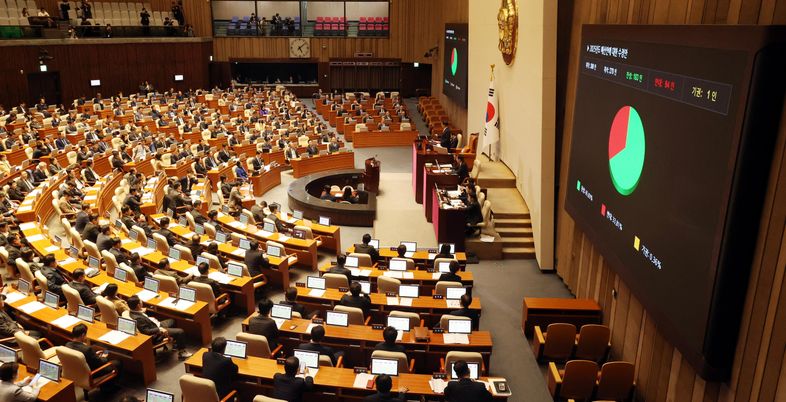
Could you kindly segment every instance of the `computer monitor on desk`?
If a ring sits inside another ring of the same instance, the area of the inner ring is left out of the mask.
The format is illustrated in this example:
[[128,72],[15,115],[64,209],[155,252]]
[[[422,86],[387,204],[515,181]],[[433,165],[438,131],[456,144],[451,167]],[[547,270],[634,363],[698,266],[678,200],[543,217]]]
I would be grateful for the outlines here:
[[305,350],[298,349],[294,349],[293,356],[299,358],[300,367],[317,368],[319,367],[319,353]]
[[174,394],[166,392],[153,389],[146,389],[146,397],[145,402],[174,402],[174,398],[175,398]]
[[376,358],[372,358],[371,367],[371,373],[375,375],[380,375],[385,374],[391,376],[398,376],[398,360],[396,359]]

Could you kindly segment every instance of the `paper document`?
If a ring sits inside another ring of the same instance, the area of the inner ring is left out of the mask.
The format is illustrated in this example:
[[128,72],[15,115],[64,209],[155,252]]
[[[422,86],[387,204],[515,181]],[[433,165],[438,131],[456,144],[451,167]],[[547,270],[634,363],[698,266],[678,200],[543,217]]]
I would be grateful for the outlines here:
[[439,394],[443,394],[448,382],[442,379],[435,379],[433,378],[429,380],[429,384],[433,392]]
[[447,308],[452,308],[457,309],[461,308],[460,301],[461,300],[446,299],[446,304]]
[[208,277],[222,284],[226,284],[231,282],[234,278],[228,275],[221,272],[216,271],[208,274]]
[[273,233],[268,231],[262,230],[261,230],[257,232],[259,235],[266,237],[268,237],[272,236]]
[[124,245],[132,242],[132,240],[127,238],[123,238],[122,240],[121,238],[121,244],[123,244]]
[[197,267],[193,266],[183,271],[187,274],[195,276],[200,276],[200,274]]
[[246,250],[239,248],[237,248],[230,253],[237,256],[245,256]]
[[33,301],[31,302],[26,304],[19,307],[19,310],[27,314],[31,314],[42,309],[46,307],[44,304],[37,301]]
[[76,262],[75,258],[69,257],[60,262],[61,267],[62,266],[65,266],[72,263]]
[[12,292],[7,294],[6,293],[6,298],[4,302],[8,304],[11,304],[22,299],[26,297],[27,296],[19,292]]
[[60,247],[56,245],[51,245],[53,246],[49,246],[44,249],[47,253],[53,253],[61,249],[60,248]]
[[404,306],[412,306],[413,298],[405,297],[403,297],[399,299],[399,305]]
[[357,374],[353,383],[353,387],[356,388],[366,389],[369,381],[370,381],[374,380],[375,376],[371,374],[365,373],[360,373],[362,374]]
[[285,235],[279,234],[278,241],[281,242],[285,242],[289,240],[290,238],[290,237]]
[[495,239],[494,236],[484,235],[482,234],[480,237],[480,241],[489,243],[494,242]]
[[19,224],[20,231],[21,229],[22,231],[32,229],[36,227],[36,223],[34,222],[27,222]]
[[386,304],[390,306],[395,306],[399,304],[398,298],[396,297],[387,297]]
[[141,301],[146,302],[158,296],[158,294],[154,292],[144,289],[136,294],[139,298]]
[[136,253],[140,255],[140,257],[153,253],[157,250],[153,249],[151,249],[144,247],[138,247],[136,248],[131,250],[131,253]]
[[190,302],[185,300],[178,300],[172,297],[169,297],[157,305],[161,306],[166,307],[182,311],[186,310],[194,305],[194,302]]
[[99,338],[100,341],[108,343],[114,345],[116,345],[128,338],[131,335],[115,330],[111,330]]
[[370,276],[371,272],[372,271],[368,269],[350,268],[351,274],[352,276],[359,277],[366,277]]
[[414,273],[412,272],[403,272],[402,275],[404,279],[414,279]]
[[97,287],[93,288],[93,292],[97,294],[101,294],[107,288],[105,287],[109,284],[106,282]]
[[400,279],[404,278],[402,272],[396,271],[385,271],[383,274],[383,276],[395,278]]
[[446,344],[469,344],[469,338],[467,334],[463,334],[443,333],[443,342]]
[[315,289],[311,289],[308,295],[312,297],[321,297],[325,294],[325,290]]
[[280,329],[281,329],[281,327],[286,320],[285,319],[277,318],[272,318],[276,324],[277,328]]
[[73,316],[67,314],[56,319],[51,322],[54,325],[64,329],[68,329],[72,326],[76,325],[77,323],[81,322],[81,320]]
[[43,238],[45,237],[41,234],[35,234],[37,235],[27,236],[26,238],[29,243],[31,243],[45,239]]
[[434,280],[438,280],[441,276],[442,274],[439,272],[437,272],[432,274],[432,279]]

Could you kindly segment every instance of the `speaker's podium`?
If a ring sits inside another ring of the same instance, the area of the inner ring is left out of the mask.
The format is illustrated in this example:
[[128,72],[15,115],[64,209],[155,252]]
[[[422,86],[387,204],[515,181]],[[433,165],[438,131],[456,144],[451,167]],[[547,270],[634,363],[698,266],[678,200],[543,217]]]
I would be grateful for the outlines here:
[[364,181],[365,191],[377,193],[378,192],[380,177],[380,161],[375,159],[377,158],[373,157],[365,160],[365,164]]

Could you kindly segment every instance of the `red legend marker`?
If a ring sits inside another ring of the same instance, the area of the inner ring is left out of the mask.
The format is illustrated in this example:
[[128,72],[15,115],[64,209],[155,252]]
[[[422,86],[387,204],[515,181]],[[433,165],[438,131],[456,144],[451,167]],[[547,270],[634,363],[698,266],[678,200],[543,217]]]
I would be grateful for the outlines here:
[[601,207],[601,215],[604,216],[606,215],[606,208],[605,204],[602,204]]

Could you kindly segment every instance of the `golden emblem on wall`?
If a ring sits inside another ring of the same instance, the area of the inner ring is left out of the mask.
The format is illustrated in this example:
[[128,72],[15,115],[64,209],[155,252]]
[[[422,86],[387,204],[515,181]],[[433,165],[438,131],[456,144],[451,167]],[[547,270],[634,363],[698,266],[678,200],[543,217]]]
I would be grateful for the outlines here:
[[516,0],[501,0],[501,5],[497,17],[499,33],[499,42],[498,47],[506,64],[510,65],[513,61],[515,55],[517,43],[518,15]]

